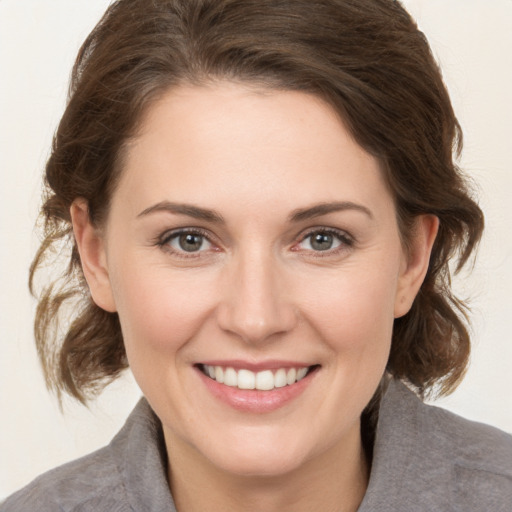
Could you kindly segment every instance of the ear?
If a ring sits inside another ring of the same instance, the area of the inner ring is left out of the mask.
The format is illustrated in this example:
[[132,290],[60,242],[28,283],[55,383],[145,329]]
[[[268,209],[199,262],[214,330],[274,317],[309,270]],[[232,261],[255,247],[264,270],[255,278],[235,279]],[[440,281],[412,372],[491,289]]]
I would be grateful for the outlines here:
[[420,215],[415,220],[409,248],[404,258],[404,263],[400,273],[395,300],[394,317],[398,318],[404,315],[409,311],[418,292],[423,282],[428,269],[431,252],[439,227],[439,218],[433,215]]
[[104,239],[98,230],[91,224],[87,202],[83,199],[77,199],[71,204],[70,211],[74,235],[77,245],[85,278],[88,284],[93,301],[101,308],[109,312],[115,312],[116,310],[109,277],[106,253]]

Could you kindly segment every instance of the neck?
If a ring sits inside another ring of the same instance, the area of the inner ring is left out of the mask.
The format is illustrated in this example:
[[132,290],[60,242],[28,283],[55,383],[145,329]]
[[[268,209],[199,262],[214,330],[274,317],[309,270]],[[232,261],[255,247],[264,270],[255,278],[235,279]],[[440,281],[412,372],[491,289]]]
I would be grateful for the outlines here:
[[178,512],[202,512],[208,509],[251,512],[304,512],[314,510],[321,510],[327,512],[355,512],[362,500],[368,483],[369,469],[361,441],[359,430],[352,440],[339,446],[333,446],[327,451],[304,463],[299,467],[285,474],[268,476],[240,475],[230,473],[216,467],[193,448],[166,432],[166,443],[169,455],[169,483]]

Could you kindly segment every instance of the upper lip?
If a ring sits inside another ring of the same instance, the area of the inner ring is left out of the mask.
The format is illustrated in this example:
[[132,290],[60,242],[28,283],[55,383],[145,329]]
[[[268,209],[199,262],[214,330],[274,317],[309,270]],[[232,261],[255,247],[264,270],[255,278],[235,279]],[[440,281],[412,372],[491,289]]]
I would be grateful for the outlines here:
[[198,364],[210,366],[220,366],[225,368],[230,367],[236,370],[245,369],[255,372],[267,370],[276,370],[282,368],[303,368],[313,366],[314,364],[297,361],[287,360],[269,360],[257,362],[251,361],[240,360],[208,360],[202,361]]

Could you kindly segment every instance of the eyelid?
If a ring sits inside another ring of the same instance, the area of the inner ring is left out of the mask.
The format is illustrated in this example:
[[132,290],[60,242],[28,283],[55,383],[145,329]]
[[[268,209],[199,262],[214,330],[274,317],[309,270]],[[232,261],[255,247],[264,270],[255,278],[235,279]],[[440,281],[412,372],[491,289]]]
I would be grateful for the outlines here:
[[186,234],[197,234],[205,237],[206,238],[210,239],[210,235],[207,231],[202,228],[192,226],[188,227],[183,227],[172,229],[167,230],[157,237],[157,240],[163,243],[167,242],[170,239],[179,235]]
[[207,250],[187,253],[186,251],[178,251],[171,247],[169,243],[171,240],[182,235],[191,234],[202,236],[213,246],[214,250],[218,249],[218,244],[212,239],[214,238],[211,233],[203,228],[190,226],[167,230],[165,231],[154,239],[154,245],[156,245],[168,252],[183,258],[189,258],[198,257],[209,251]]
[[[314,226],[300,233],[291,246],[291,250],[295,252],[303,252],[312,253],[317,257],[324,257],[348,250],[354,246],[355,240],[353,236],[345,230],[324,226]],[[170,240],[184,234],[196,234],[203,237],[212,245],[215,252],[220,251],[219,244],[210,231],[200,227],[191,226],[170,229],[165,231],[154,239],[153,243],[166,251],[184,258],[198,257],[211,250],[206,250],[195,252],[178,251],[172,248],[169,244]],[[314,233],[323,233],[333,235],[342,243],[336,248],[323,251],[317,251],[304,249],[296,247]]]
[[[355,243],[354,237],[349,233],[347,231],[336,228],[324,226],[317,226],[306,229],[306,231],[301,233],[293,244],[290,250],[298,252],[302,251],[310,253],[314,253],[316,257],[321,257],[330,255],[345,251],[353,247]],[[341,241],[341,245],[333,249],[329,249],[324,251],[316,251],[298,248],[296,247],[309,237],[316,233],[323,233],[333,235]]]

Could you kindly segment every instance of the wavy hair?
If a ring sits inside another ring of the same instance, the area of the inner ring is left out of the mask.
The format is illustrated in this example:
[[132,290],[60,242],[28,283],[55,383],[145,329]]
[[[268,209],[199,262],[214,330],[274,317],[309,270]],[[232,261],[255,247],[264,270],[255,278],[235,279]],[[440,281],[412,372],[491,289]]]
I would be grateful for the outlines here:
[[[406,246],[416,215],[433,214],[439,218],[440,226],[425,281],[409,313],[395,321],[388,373],[410,384],[420,395],[449,393],[457,385],[466,370],[470,347],[464,304],[452,294],[449,263],[455,259],[457,271],[467,262],[483,230],[483,216],[468,187],[467,181],[454,161],[462,147],[462,135],[438,67],[423,33],[397,0],[133,0],[114,1],[82,46],[73,69],[67,106],[54,137],[51,154],[46,166],[42,225],[43,239],[30,270],[30,288],[39,299],[35,322],[36,343],[48,385],[61,396],[64,391],[84,403],[128,366],[117,314],[106,312],[94,304],[87,289],[71,227],[69,208],[77,197],[87,200],[92,223],[100,227],[108,214],[109,202],[123,167],[123,147],[136,133],[146,110],[169,89],[180,84],[200,84],[219,79],[247,82],[273,89],[303,91],[319,96],[337,111],[357,142],[379,160],[396,204],[398,224]],[[41,282],[36,278],[42,268],[54,267],[56,254],[67,260],[63,273]]]

